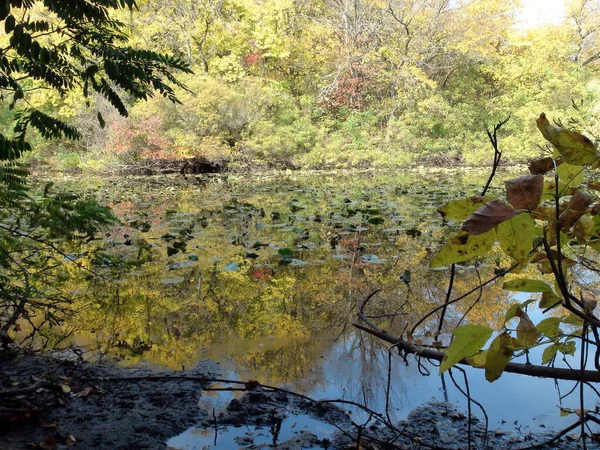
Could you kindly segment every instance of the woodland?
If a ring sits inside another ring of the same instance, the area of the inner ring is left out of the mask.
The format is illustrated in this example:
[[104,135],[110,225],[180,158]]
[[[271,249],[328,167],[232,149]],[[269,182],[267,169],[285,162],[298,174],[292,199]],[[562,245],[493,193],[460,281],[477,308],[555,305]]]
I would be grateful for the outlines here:
[[[576,429],[578,445],[585,449],[599,441],[596,382],[600,381],[600,320],[596,314],[600,247],[599,115],[600,2],[588,0],[567,1],[567,14],[560,23],[526,28],[519,22],[517,1],[326,1],[320,2],[254,1],[8,0],[0,3],[0,117],[0,358],[12,359],[23,350],[61,349],[83,334],[97,355],[122,347],[132,360],[155,354],[164,365],[179,365],[201,345],[212,346],[226,326],[241,338],[300,339],[289,349],[261,354],[268,366],[274,353],[292,351],[295,364],[270,368],[284,379],[286,371],[305,370],[316,357],[307,346],[315,332],[350,314],[356,331],[388,343],[387,352],[416,364],[420,372],[448,375],[467,401],[468,448],[475,448],[471,412],[480,407],[485,418],[483,446],[489,441],[486,410],[470,394],[465,365],[492,383],[508,373],[571,381],[577,408],[559,408],[573,423],[545,440],[552,445]],[[0,415],[8,423],[103,389],[81,386],[66,376],[58,382],[33,378],[4,382]],[[366,424],[354,423],[353,448],[394,448],[403,432],[391,418],[387,399],[384,412],[344,399],[317,401],[298,395],[319,407],[328,402],[349,403],[369,414]],[[309,174],[314,180],[300,183],[293,169],[399,169],[417,165],[434,180],[428,187],[351,170],[348,184],[333,192],[327,187],[344,172]],[[182,161],[200,161],[229,174],[223,178],[171,178],[158,182],[105,177],[142,169],[145,175]],[[296,395],[279,387],[186,374],[171,380],[232,384],[230,389]],[[477,187],[433,166],[486,167]],[[60,184],[55,170],[76,170],[90,177]],[[425,222],[426,209],[420,201],[432,204],[440,223]],[[282,178],[260,178],[265,169],[286,169]],[[392,434],[366,435],[371,420]],[[147,375],[129,381],[164,381],[170,377]],[[212,193],[218,200],[213,206],[197,206]],[[444,182],[459,186],[456,194],[447,192]],[[239,352],[250,366],[257,356]],[[251,173],[250,184],[234,176]]]

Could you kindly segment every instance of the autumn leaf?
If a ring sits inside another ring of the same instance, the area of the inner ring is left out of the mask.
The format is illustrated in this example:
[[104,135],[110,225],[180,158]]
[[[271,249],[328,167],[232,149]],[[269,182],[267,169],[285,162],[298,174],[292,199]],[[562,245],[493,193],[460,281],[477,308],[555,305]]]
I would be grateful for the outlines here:
[[525,209],[530,211],[536,208],[539,204],[544,186],[544,178],[540,175],[525,175],[505,182],[505,185],[507,193],[507,199],[512,206],[516,209]]
[[456,328],[453,333],[454,337],[443,360],[440,365],[439,372],[441,374],[465,358],[473,355],[479,351],[485,344],[492,334],[493,330],[487,326],[477,325],[465,325]]
[[461,229],[471,235],[479,235],[485,233],[504,221],[509,219],[515,215],[515,210],[498,199],[493,201],[488,202],[472,214],[463,224]]
[[520,263],[523,264],[527,263],[531,251],[533,247],[533,238],[537,228],[534,221],[529,214],[519,214],[506,221],[498,225],[496,231],[498,240],[503,251],[508,255]]
[[513,338],[506,332],[497,336],[492,342],[486,354],[485,375],[487,381],[492,382],[498,379],[501,375],[513,354],[513,347],[514,349]]
[[577,132],[550,124],[544,113],[542,113],[536,121],[538,128],[546,140],[548,140],[558,151],[563,158],[565,162],[575,165],[583,165],[590,164],[598,158],[598,152],[594,144],[585,136]]
[[486,196],[485,197],[476,195],[463,199],[456,199],[450,201],[440,208],[438,210],[442,217],[446,219],[463,220],[467,219],[469,215],[481,207],[488,201],[490,200],[490,197]]
[[529,348],[535,345],[540,337],[541,337],[541,333],[536,329],[536,327],[530,319],[526,312],[520,308],[517,308],[516,315],[519,319],[519,323],[517,327],[517,339],[522,347]]
[[548,338],[552,338],[560,335],[561,331],[559,327],[561,320],[559,317],[550,317],[541,321],[536,327],[538,331]]
[[551,286],[544,282],[539,280],[520,278],[505,282],[502,287],[503,290],[534,293],[537,292],[553,292]]
[[493,246],[495,241],[495,233],[493,231],[475,236],[470,235],[464,231],[449,239],[440,249],[433,258],[430,263],[430,268],[436,268],[446,266],[455,263],[466,261],[474,257],[486,255]]
[[555,163],[557,166],[561,163],[556,161],[551,157],[543,157],[530,161],[529,166],[529,170],[532,175],[543,175],[548,172],[555,169]]
[[561,224],[563,230],[568,230],[585,214],[589,205],[591,205],[592,201],[591,197],[585,193],[579,191],[574,195],[572,196],[567,205],[567,209],[561,216]]

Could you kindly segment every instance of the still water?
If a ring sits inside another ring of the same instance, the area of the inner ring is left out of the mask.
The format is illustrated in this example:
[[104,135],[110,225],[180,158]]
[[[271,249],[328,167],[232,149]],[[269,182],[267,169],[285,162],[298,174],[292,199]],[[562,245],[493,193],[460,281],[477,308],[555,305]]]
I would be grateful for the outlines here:
[[[94,286],[95,307],[85,309],[71,324],[76,342],[121,358],[123,364],[146,363],[175,368],[192,367],[202,358],[220,362],[223,377],[279,385],[317,399],[334,398],[356,401],[378,411],[384,411],[387,376],[391,369],[390,411],[396,419],[403,419],[414,408],[432,399],[453,401],[466,409],[466,400],[448,377],[437,376],[437,368],[424,361],[420,369],[412,356],[405,362],[394,353],[390,367],[386,345],[352,327],[359,303],[379,288],[367,311],[388,331],[401,334],[446,298],[448,269],[429,270],[428,263],[437,248],[460,224],[444,222],[436,210],[449,200],[479,193],[486,174],[425,170],[400,173],[365,172],[295,173],[201,177],[173,176],[86,180],[65,180],[64,184],[91,191],[114,209],[121,222],[98,243],[94,263],[110,282],[103,281]],[[486,382],[482,371],[467,370],[471,395],[487,409],[491,427],[526,432],[569,425],[575,419],[561,416],[559,406],[578,409],[576,394],[560,400],[573,383],[555,385],[554,381],[506,374],[493,384]],[[446,337],[460,318],[498,328],[502,323],[507,306],[521,300],[493,285],[476,296],[466,298],[448,312]],[[511,264],[499,253],[477,266],[459,266],[454,289],[455,297],[493,274],[493,269]],[[415,332],[425,340],[437,329],[437,315]],[[190,433],[180,442],[195,442]],[[530,355],[535,364],[540,352]]]

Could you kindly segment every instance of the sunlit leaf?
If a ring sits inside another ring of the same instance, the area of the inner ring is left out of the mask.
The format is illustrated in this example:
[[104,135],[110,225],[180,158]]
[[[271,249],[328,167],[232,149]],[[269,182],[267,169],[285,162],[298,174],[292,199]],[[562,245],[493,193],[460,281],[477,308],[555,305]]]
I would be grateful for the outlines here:
[[485,368],[485,364],[487,355],[487,350],[481,350],[474,355],[466,359],[467,363],[473,367],[478,368]]
[[545,319],[538,323],[536,327],[538,331],[542,333],[545,337],[551,338],[555,337],[561,334],[559,326],[562,321],[561,318],[555,317],[550,317]]
[[477,236],[470,235],[466,232],[460,232],[458,235],[451,238],[444,244],[430,262],[430,268],[436,268],[446,266],[454,263],[466,261],[474,257],[486,255],[493,246],[495,241],[495,231],[492,230],[488,232]]
[[517,328],[517,339],[522,346],[526,348],[532,347],[536,344],[538,340],[541,336],[539,331],[538,331],[526,312],[519,307],[516,312],[516,316],[520,318]]
[[582,318],[572,313],[562,320],[563,322],[564,323],[572,325],[579,326],[583,325],[584,322]]
[[513,338],[506,332],[497,336],[492,342],[487,352],[486,359],[486,365],[485,376],[487,381],[492,382],[499,378],[513,355],[513,347],[514,349]]
[[491,200],[491,197],[487,196],[484,197],[480,196],[471,196],[471,197],[464,199],[451,200],[439,209],[438,210],[442,217],[446,219],[463,220],[467,219],[472,213],[481,207],[487,202]]
[[544,185],[544,178],[540,175],[526,175],[514,179],[508,180],[505,183],[507,194],[507,199],[512,206],[516,209],[534,210],[538,205],[540,201]]
[[499,224],[496,229],[497,238],[503,251],[508,255],[520,263],[526,262],[533,247],[533,239],[537,229],[534,221],[529,214],[519,214]]
[[441,374],[463,359],[473,355],[483,347],[492,334],[493,330],[487,326],[477,325],[464,325],[455,329],[453,333],[454,337],[440,366],[439,373]]
[[566,186],[573,188],[579,187],[583,183],[584,179],[584,175],[581,167],[565,163],[563,163],[557,168],[557,172],[560,183],[559,186],[559,191],[562,192]]
[[550,124],[544,113],[536,120],[538,128],[542,134],[558,151],[566,162],[573,165],[583,165],[590,164],[598,158],[598,152],[594,144],[585,136],[575,131],[569,130]]
[[498,224],[509,219],[515,215],[515,210],[499,200],[495,200],[487,203],[476,211],[463,223],[462,230],[467,232],[471,235],[479,235],[485,233],[490,230]]
[[536,292],[553,292],[552,288],[546,283],[542,281],[533,279],[519,278],[520,279],[509,280],[503,284],[502,289],[510,291],[527,292],[533,293]]

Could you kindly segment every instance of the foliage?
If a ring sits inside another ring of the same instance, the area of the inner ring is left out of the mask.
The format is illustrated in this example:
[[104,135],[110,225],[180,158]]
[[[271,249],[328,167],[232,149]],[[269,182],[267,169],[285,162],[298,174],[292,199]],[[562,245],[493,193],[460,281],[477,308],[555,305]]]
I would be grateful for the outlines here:
[[[515,304],[507,310],[503,327],[485,350],[483,350],[493,330],[486,326],[465,325],[454,330],[454,338],[440,369],[440,374],[464,358],[472,357],[471,365],[486,368],[486,379],[493,381],[500,377],[507,364],[521,352],[527,352],[534,347],[542,347],[541,365],[554,364],[559,353],[573,355],[578,341],[582,354],[589,345],[598,346],[597,338],[600,321],[594,313],[597,302],[591,280],[588,285],[584,271],[598,271],[598,199],[595,193],[598,189],[594,174],[600,154],[591,140],[580,133],[551,123],[543,112],[537,120],[537,128],[552,147],[553,155],[533,160],[529,167],[531,174],[505,181],[506,199],[474,198],[453,201],[441,209],[446,217],[465,219],[460,232],[446,243],[431,260],[430,267],[440,267],[486,255],[497,241],[500,248],[514,262],[505,272],[515,271],[502,286],[503,290],[537,294],[527,301]],[[540,309],[546,314],[551,314],[534,325],[527,312],[527,305],[538,299]],[[535,265],[539,278],[518,275],[517,269],[523,271],[529,265]],[[510,325],[515,317],[518,323],[515,330]],[[589,174],[590,178],[584,182],[583,174]]]
[[[0,94],[8,105],[3,114],[13,126],[11,131],[7,125],[0,136],[0,283],[1,298],[0,319],[3,343],[20,318],[26,319],[35,332],[42,323],[56,324],[64,314],[71,300],[70,295],[57,289],[60,280],[68,279],[73,265],[86,270],[86,255],[79,254],[79,245],[94,239],[97,231],[116,220],[109,210],[90,199],[67,193],[54,193],[50,182],[39,196],[33,193],[27,181],[27,172],[19,162],[25,151],[32,150],[28,139],[32,130],[42,139],[80,139],[82,134],[65,120],[71,113],[56,114],[54,110],[44,111],[45,102],[35,98],[38,92],[52,92],[66,100],[77,90],[80,99],[88,99],[93,91],[124,116],[128,115],[124,94],[136,99],[148,99],[155,91],[172,101],[177,101],[172,85],[184,88],[172,75],[173,70],[191,71],[186,63],[174,57],[129,46],[123,30],[124,24],[110,17],[112,12],[135,7],[135,1],[98,0],[81,2],[54,1],[42,4],[12,0],[0,4],[0,24],[6,32],[0,39]],[[99,111],[96,118],[102,128],[106,122]]]

